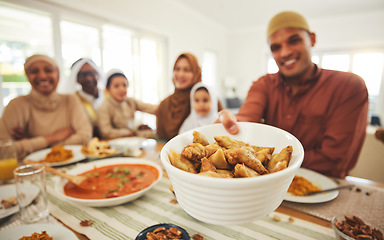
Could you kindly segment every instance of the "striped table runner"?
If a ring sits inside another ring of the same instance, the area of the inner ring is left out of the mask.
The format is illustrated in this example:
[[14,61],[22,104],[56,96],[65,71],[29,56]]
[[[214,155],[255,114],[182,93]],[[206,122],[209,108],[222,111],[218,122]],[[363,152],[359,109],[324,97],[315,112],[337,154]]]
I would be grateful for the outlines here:
[[[289,240],[298,239],[302,240],[311,239],[336,239],[332,229],[320,226],[309,222],[294,218],[294,221],[289,221],[289,216],[275,212],[266,217],[261,220],[246,224],[234,226],[221,226],[204,223],[197,220],[190,216],[177,204],[171,203],[171,200],[175,198],[169,189],[169,180],[165,177],[152,189],[142,197],[134,201],[115,207],[106,207],[98,208],[86,207],[61,199],[54,189],[54,185],[58,177],[48,177],[48,188],[50,207],[50,213],[72,229],[87,236],[88,238],[97,240],[102,239],[124,240],[129,239],[135,239],[139,232],[149,226],[160,223],[171,223],[176,224],[184,228],[191,236],[197,233],[202,235],[208,240],[257,239],[280,239]],[[84,227],[79,224],[83,220],[90,220],[94,223],[88,227]],[[273,220],[275,215],[279,216],[280,221]]]

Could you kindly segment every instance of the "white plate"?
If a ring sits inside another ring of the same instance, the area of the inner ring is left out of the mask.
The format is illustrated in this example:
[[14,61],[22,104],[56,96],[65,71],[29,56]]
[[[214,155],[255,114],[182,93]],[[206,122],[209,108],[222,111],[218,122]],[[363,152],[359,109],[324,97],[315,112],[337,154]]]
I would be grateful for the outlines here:
[[[73,156],[71,159],[65,161],[59,162],[49,163],[45,163],[49,166],[61,166],[80,161],[86,159],[86,158],[81,152],[82,145],[64,145],[63,148],[72,150]],[[24,161],[29,160],[35,161],[37,162],[43,160],[47,154],[51,151],[51,148],[47,148],[35,152],[30,154],[24,158]]]
[[49,224],[26,224],[28,225],[23,225],[13,228],[1,231],[0,234],[0,239],[5,240],[15,240],[19,239],[24,236],[31,236],[34,232],[41,233],[41,231],[45,231],[55,240],[78,240],[78,239],[74,233],[68,229],[63,226],[59,225]]
[[[337,184],[331,179],[321,174],[311,170],[303,168],[300,168],[296,174],[298,176],[304,177],[316,186],[317,186],[322,189],[325,189],[337,187]],[[286,196],[284,200],[292,202],[303,203],[317,203],[326,202],[332,200],[338,196],[339,192],[340,191],[331,191],[333,192],[322,193],[310,196],[295,196],[287,192]]]
[[93,168],[119,164],[144,164],[152,166],[157,169],[159,174],[157,179],[149,186],[137,192],[130,194],[118,197],[103,199],[83,199],[72,197],[65,195],[63,190],[64,186],[67,182],[67,180],[62,179],[55,184],[55,190],[61,197],[73,202],[86,206],[99,207],[114,206],[122,204],[136,199],[144,194],[159,182],[163,175],[162,169],[159,165],[152,161],[144,159],[134,158],[129,158],[126,157],[122,158],[112,158],[78,165],[74,168],[68,171],[69,174],[77,175],[93,169]]
[[[7,200],[11,197],[17,196],[16,195],[16,189],[15,184],[9,184],[11,185],[6,185],[0,186],[0,201],[3,200]],[[33,200],[34,200],[40,190],[37,187],[32,185],[30,188],[27,188],[29,192],[25,193],[25,194],[27,198],[26,202],[28,206]],[[19,211],[19,207],[20,206],[16,205],[12,207],[11,208],[5,209],[4,208],[0,209],[0,219],[11,215],[18,212]]]
[[135,157],[139,157],[142,153],[141,147],[143,142],[147,139],[139,137],[138,137],[127,137],[123,138],[119,138],[112,140],[108,142],[112,148],[115,148],[119,150],[119,152],[123,152],[123,156]]

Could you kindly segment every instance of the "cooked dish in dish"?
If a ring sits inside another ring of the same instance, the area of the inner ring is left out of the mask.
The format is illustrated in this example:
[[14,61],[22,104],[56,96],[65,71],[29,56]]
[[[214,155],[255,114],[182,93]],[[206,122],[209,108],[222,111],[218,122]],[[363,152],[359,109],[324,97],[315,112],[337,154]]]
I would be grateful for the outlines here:
[[68,149],[66,149],[62,146],[58,145],[51,148],[51,150],[45,157],[43,161],[44,162],[52,163],[56,162],[60,162],[70,160],[72,157],[73,159],[73,154],[72,150]]
[[53,238],[51,236],[50,237],[46,231],[42,231],[41,233],[37,233],[37,232],[34,233],[30,236],[24,236],[19,239],[20,240],[53,240]]
[[176,167],[185,171],[202,175],[221,178],[234,178],[253,177],[275,172],[280,171],[287,168],[292,155],[293,149],[291,145],[284,148],[278,153],[274,154],[275,147],[265,147],[255,146],[239,141],[227,136],[218,136],[214,137],[216,143],[209,144],[206,138],[200,133],[194,130],[193,135],[193,143],[188,145],[182,150],[181,154],[171,149],[168,154],[169,159],[171,164]]
[[87,145],[82,147],[81,151],[84,155],[94,157],[101,158],[110,156],[118,153],[118,150],[116,149],[111,148],[111,147],[107,141],[100,140],[96,137],[95,137],[91,139],[91,140]]
[[320,187],[316,186],[311,182],[305,178],[300,176],[295,176],[288,190],[288,192],[295,196],[303,196],[307,195],[307,193],[316,191],[320,191],[321,189]]
[[64,186],[64,192],[67,196],[84,199],[101,199],[118,197],[137,192],[149,186],[158,179],[159,173],[155,167],[144,164],[120,164],[116,165],[113,165],[96,168],[81,174],[80,175],[86,176],[85,184],[89,187],[89,191],[81,188],[70,182],[66,183]]

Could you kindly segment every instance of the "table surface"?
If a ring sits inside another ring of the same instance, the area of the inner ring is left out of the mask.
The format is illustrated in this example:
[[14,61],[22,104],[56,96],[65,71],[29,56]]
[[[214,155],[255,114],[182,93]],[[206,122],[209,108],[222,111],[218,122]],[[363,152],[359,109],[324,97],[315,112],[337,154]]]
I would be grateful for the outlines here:
[[[281,204],[276,210],[275,212],[283,216],[287,216],[306,221],[315,225],[320,228],[324,227],[329,229],[331,228],[331,224],[329,220],[319,217],[318,217],[313,214],[309,214],[308,212],[299,210],[300,208],[296,207],[292,207],[288,204]],[[139,157],[153,160],[160,164],[160,152],[165,143],[157,142],[145,147],[141,156]],[[379,189],[384,189],[384,184],[376,182],[371,181],[364,179],[352,177],[348,177],[343,181],[353,183],[360,186],[373,187]],[[55,216],[58,221],[69,229],[73,231],[79,239],[83,240],[90,239],[86,236],[74,230],[70,227],[65,224],[66,223],[61,222],[60,217]],[[165,175],[166,177],[166,173],[164,171]]]

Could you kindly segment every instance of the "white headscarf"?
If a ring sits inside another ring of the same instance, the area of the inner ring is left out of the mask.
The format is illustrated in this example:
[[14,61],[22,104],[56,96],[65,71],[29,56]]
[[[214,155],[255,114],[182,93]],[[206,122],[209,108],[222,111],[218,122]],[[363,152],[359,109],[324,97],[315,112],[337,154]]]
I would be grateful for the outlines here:
[[105,76],[105,80],[106,84],[105,82],[106,85],[108,80],[112,75],[117,74],[121,74],[125,76],[126,78],[126,76],[122,70],[115,68],[113,68],[107,72]]
[[74,92],[79,91],[83,88],[82,87],[77,81],[77,76],[80,70],[83,66],[83,65],[87,63],[91,65],[93,69],[97,72],[99,76],[98,81],[98,87],[100,91],[98,92],[101,93],[104,91],[105,85],[105,80],[104,75],[101,70],[91,59],[87,58],[82,58],[84,59],[79,60],[72,66],[70,75],[67,80],[68,81],[61,81],[64,83],[60,86],[61,92],[66,93],[76,93]]
[[[212,90],[206,85],[200,82],[197,82],[193,87],[190,94],[191,112],[190,114],[185,120],[181,126],[179,132],[179,134],[187,131],[194,128],[206,125],[213,124],[218,118],[218,100],[216,96]],[[194,97],[196,90],[201,87],[203,87],[207,89],[209,96],[210,94],[211,104],[211,111],[205,116],[204,117],[200,115],[195,111],[194,106]]]

